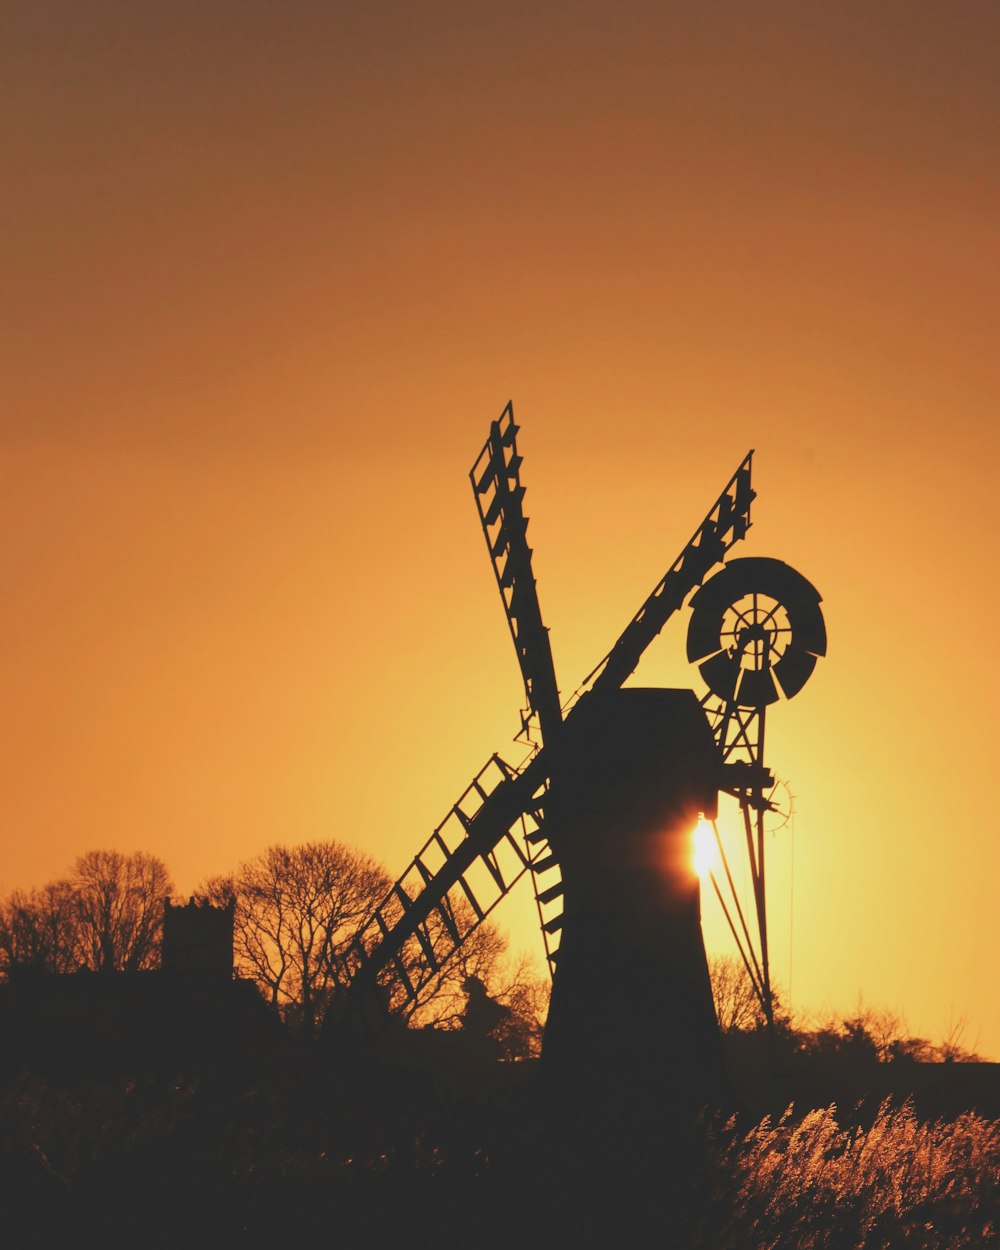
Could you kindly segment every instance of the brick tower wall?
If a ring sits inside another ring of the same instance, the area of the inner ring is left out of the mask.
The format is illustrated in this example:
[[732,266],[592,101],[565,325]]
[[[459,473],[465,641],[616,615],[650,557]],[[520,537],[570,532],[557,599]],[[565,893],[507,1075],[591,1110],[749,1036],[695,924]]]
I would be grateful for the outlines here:
[[192,899],[186,905],[173,905],[168,897],[164,902],[164,911],[161,962],[163,972],[231,979],[233,972],[234,899],[222,907]]

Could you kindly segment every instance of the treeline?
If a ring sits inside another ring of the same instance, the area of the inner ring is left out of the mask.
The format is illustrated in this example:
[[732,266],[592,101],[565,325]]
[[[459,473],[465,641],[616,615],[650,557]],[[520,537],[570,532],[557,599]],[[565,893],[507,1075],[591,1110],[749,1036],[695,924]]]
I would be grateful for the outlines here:
[[[208,879],[195,892],[194,899],[222,906],[234,899],[234,971],[239,977],[254,981],[268,1005],[294,1032],[313,1037],[347,985],[344,954],[359,929],[392,887],[392,879],[375,858],[334,841],[271,847],[243,863],[232,874]],[[95,850],[80,857],[67,877],[30,892],[15,891],[0,901],[0,976],[68,973],[83,969],[99,973],[148,971],[159,967],[165,899],[175,891],[165,864],[154,856]],[[537,1055],[547,1006],[549,978],[539,976],[532,958],[512,957],[506,936],[487,921],[475,927],[455,957],[412,1001],[401,998],[388,1004],[408,1026],[455,1030],[473,1023],[490,1034],[502,1059]],[[427,952],[414,940],[400,952],[417,981]],[[448,933],[435,934],[433,915],[429,931],[431,945],[449,945]],[[457,915],[463,929],[472,927],[472,916]],[[469,905],[460,899],[451,902],[458,914]]]
[[[334,841],[272,846],[240,864],[233,874],[209,878],[195,891],[196,900],[223,905],[234,899],[234,968],[237,976],[253,981],[272,1010],[296,1033],[314,1037],[346,986],[344,955],[359,929],[391,889],[393,879],[373,857]],[[31,892],[15,891],[0,900],[0,977],[27,973],[134,972],[156,969],[160,959],[164,899],[175,891],[166,864],[153,855],[102,850],[79,856],[69,875]],[[388,1005],[408,1026],[455,1030],[473,1024],[493,1037],[499,1057],[518,1058],[538,1054],[547,1010],[549,982],[530,957],[512,958],[507,937],[488,921],[474,927],[468,904],[461,898],[450,901],[462,930],[473,930],[460,949],[412,1000],[401,997]],[[853,1013],[818,1020],[791,1016],[777,1001],[776,1042],[784,1053],[894,1062],[979,1062],[982,1057],[963,1044],[961,1023],[938,1043],[911,1034],[898,1013],[859,1005]],[[722,1033],[739,1038],[763,1033],[763,1018],[748,974],[735,957],[710,958],[710,974]],[[414,939],[400,953],[418,985],[428,952]],[[427,925],[431,947],[446,951],[452,945],[442,922],[433,911]]]
[[157,857],[141,853],[125,855],[115,851],[91,851],[77,859],[70,875],[30,892],[14,891],[0,902],[0,974],[7,976],[15,972],[68,973],[82,968],[97,972],[136,972],[156,967],[159,961],[164,899],[174,891],[167,867]]
[[[853,1012],[846,1015],[830,1013],[818,1018],[793,1014],[784,1008],[779,995],[775,995],[775,1045],[783,1055],[833,1057],[856,1061],[897,1062],[984,1062],[982,1056],[964,1044],[965,1021],[958,1020],[944,1038],[936,1042],[911,1034],[903,1016],[894,1011],[858,1003]],[[752,982],[743,964],[735,957],[718,956],[709,958],[709,968],[721,1032],[737,1039],[764,1033],[764,1018]]]

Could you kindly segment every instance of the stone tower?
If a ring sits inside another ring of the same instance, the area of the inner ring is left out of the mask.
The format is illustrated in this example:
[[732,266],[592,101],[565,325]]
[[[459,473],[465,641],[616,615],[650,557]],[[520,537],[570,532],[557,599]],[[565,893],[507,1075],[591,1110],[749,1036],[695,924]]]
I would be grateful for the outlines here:
[[223,907],[192,899],[185,905],[173,905],[167,897],[164,902],[162,950],[162,970],[166,973],[192,975],[220,980],[230,980],[233,975],[233,944],[235,900],[231,899]]

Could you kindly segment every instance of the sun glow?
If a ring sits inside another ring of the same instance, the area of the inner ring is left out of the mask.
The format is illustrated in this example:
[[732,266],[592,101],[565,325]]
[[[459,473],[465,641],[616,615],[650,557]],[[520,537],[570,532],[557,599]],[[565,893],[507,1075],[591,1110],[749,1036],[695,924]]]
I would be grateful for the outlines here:
[[693,848],[693,867],[699,878],[706,879],[716,866],[719,858],[715,835],[711,823],[705,819],[700,819],[694,831]]

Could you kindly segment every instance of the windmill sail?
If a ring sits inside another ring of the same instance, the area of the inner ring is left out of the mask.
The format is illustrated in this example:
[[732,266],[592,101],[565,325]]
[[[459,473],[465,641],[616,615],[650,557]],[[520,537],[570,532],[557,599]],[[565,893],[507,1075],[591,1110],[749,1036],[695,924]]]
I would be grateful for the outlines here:
[[527,736],[531,716],[537,715],[543,739],[548,740],[562,722],[562,715],[548,632],[542,621],[526,535],[528,522],[521,505],[525,492],[519,473],[522,458],[518,455],[512,405],[508,404],[499,421],[492,423],[490,435],[470,473],[476,504],[524,682],[527,706],[521,729]]
[[[379,987],[394,1008],[411,1003],[524,873],[531,869],[551,968],[561,925],[559,863],[545,835],[542,806],[550,773],[551,737],[563,724],[548,634],[542,622],[526,538],[527,521],[520,506],[524,495],[512,408],[508,405],[470,473],[475,497],[525,685],[529,716],[537,713],[544,741],[521,771],[492,756],[359,933],[344,958],[345,979],[356,1001]],[[689,542],[610,651],[584,683],[586,694],[611,691],[625,681],[667,620],[732,545],[747,533],[752,499],[750,451],[739,466]],[[565,715],[579,714],[575,702]]]
[[744,537],[750,526],[750,508],[755,495],[751,485],[752,449],[744,459],[688,543],[626,627],[612,649],[586,678],[581,689],[603,690],[621,687],[634,671],[646,649],[662,630],[670,616],[682,606],[687,596],[723,558],[729,548]]
[[529,869],[540,873],[554,866],[541,825],[539,801],[533,796],[546,780],[536,757],[520,772],[494,754],[478,773],[347,948],[341,960],[342,977],[358,995],[379,985],[392,1010],[404,1010],[419,999],[420,992]]

